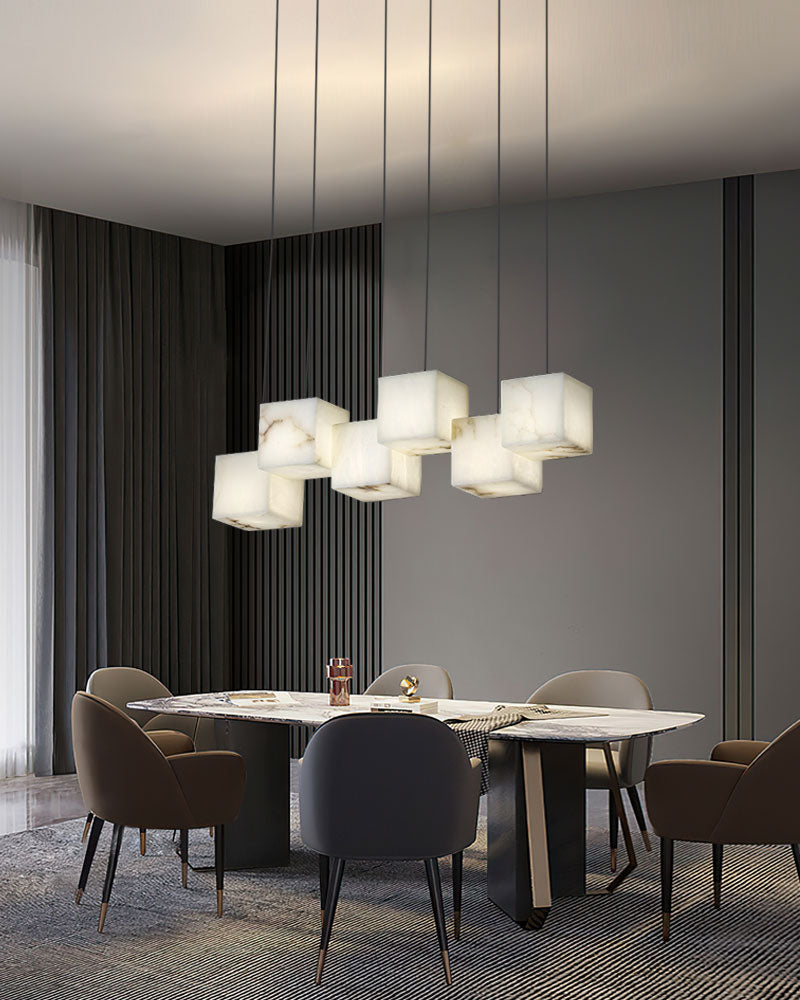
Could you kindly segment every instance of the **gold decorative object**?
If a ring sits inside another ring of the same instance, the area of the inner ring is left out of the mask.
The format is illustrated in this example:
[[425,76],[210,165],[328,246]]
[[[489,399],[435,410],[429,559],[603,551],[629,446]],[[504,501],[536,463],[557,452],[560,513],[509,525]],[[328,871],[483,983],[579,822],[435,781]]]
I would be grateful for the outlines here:
[[420,702],[421,698],[417,694],[420,682],[418,678],[408,674],[400,683],[402,694],[399,700],[409,703],[415,703]]

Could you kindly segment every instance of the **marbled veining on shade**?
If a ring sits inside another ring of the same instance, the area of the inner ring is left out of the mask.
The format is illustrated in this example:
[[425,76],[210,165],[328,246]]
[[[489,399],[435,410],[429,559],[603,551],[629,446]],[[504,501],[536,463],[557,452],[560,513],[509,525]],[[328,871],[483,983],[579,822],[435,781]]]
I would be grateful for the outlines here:
[[541,462],[527,459],[510,451],[502,446],[499,414],[461,418],[453,422],[453,437],[451,459],[451,484],[460,490],[482,498],[497,498],[538,493],[542,492],[543,472]]
[[233,527],[251,531],[301,527],[303,519],[304,485],[302,480],[293,480],[258,468],[256,451],[222,455],[216,456],[212,518]]
[[259,428],[258,464],[260,468],[293,479],[325,478],[329,476],[333,460],[332,427],[349,420],[349,412],[317,397],[266,403],[260,406]]
[[436,454],[449,451],[451,442],[451,424],[454,419],[467,416],[469,409],[469,390],[467,385],[437,370],[381,377],[378,381],[377,438],[380,443],[406,454],[417,455]]
[[518,454],[531,459],[544,460],[591,454],[593,449],[593,390],[565,373],[550,373],[541,375],[501,381],[501,421],[503,446]]
[[406,455],[381,445],[377,439],[377,420],[370,420],[337,425],[334,429],[334,461],[331,473],[331,488],[360,501],[369,502],[418,496],[421,491],[421,458],[414,456]]

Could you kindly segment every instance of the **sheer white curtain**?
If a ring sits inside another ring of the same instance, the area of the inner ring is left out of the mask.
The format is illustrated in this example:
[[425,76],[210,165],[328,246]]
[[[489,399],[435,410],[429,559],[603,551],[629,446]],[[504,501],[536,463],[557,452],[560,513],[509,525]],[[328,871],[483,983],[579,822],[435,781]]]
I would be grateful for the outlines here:
[[38,631],[42,609],[40,593],[44,521],[41,286],[38,254],[35,244],[32,206],[0,200],[0,778],[22,775],[33,771],[35,737]]

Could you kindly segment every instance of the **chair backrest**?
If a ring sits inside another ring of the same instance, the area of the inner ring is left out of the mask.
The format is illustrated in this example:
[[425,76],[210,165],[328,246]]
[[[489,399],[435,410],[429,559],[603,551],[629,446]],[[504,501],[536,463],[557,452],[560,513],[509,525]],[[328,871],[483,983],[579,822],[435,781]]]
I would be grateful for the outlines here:
[[[602,669],[567,672],[548,681],[536,690],[528,699],[528,703],[547,703],[567,705],[581,705],[650,710],[654,706],[648,688],[640,678],[631,673]],[[652,740],[649,736],[621,742],[619,746],[620,777],[625,785],[637,784],[643,780],[652,752]]]
[[364,693],[369,695],[396,696],[402,693],[400,683],[406,675],[416,676],[420,682],[418,693],[425,698],[438,699],[451,699],[453,695],[452,681],[447,671],[442,667],[430,664],[404,664],[389,669],[381,673],[367,688]]
[[191,825],[192,820],[180,786],[167,759],[136,722],[115,706],[92,694],[77,692],[73,699],[72,709],[73,748],[80,787],[87,809],[103,819],[128,826],[163,828],[165,815],[177,821],[174,826]]
[[143,669],[129,667],[116,666],[96,669],[87,680],[87,692],[94,695],[115,706],[143,727],[150,721],[156,717],[156,713],[129,709],[125,706],[130,701],[158,698],[171,697],[171,692],[161,681]]
[[480,782],[480,771],[472,768],[462,741],[446,724],[422,715],[360,713],[336,718],[323,725],[312,737],[305,752],[300,778],[300,816],[303,841],[315,852],[333,857],[397,859],[430,858],[455,853],[470,845],[475,839]]
[[712,835],[714,841],[726,843],[751,843],[780,844],[800,842],[800,806],[797,795],[797,774],[800,769],[800,720],[774,739],[749,765],[735,786]]

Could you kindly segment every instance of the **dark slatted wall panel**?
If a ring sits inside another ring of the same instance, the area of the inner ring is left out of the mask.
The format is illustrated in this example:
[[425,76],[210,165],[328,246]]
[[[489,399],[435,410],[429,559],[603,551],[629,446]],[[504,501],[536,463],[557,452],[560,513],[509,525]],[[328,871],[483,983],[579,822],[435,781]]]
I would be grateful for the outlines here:
[[[226,298],[228,330],[228,451],[255,450],[257,443],[258,406],[262,400],[263,352],[267,351],[266,400],[276,400],[318,395],[349,410],[353,420],[375,417],[381,341],[380,226],[371,226],[318,234],[316,241],[314,279],[314,328],[306,363],[310,236],[276,240],[270,317],[266,316],[270,244],[256,242],[226,249]],[[381,670],[382,505],[361,503],[331,491],[328,479],[307,482],[304,523],[301,529],[252,533],[221,526],[229,535],[231,686],[323,691],[325,662],[332,656],[349,656],[355,667],[354,691],[360,692]],[[295,739],[294,753],[301,752],[303,739]]]

